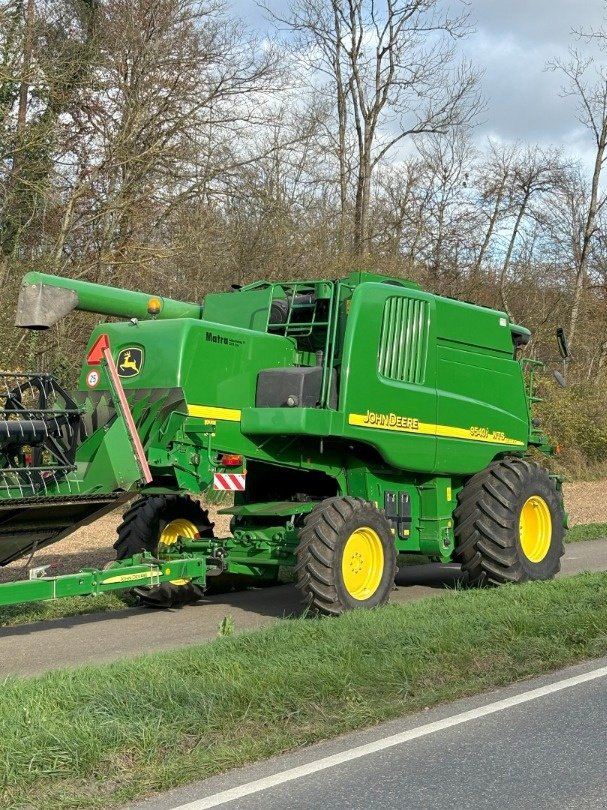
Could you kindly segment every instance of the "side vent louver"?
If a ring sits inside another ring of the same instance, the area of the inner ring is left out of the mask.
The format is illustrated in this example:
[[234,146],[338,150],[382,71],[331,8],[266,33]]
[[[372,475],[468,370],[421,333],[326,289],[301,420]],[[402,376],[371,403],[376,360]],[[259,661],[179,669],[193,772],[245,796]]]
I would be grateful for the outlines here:
[[402,382],[420,384],[424,384],[428,344],[429,305],[426,301],[397,296],[386,299],[379,343],[379,373],[389,379]]

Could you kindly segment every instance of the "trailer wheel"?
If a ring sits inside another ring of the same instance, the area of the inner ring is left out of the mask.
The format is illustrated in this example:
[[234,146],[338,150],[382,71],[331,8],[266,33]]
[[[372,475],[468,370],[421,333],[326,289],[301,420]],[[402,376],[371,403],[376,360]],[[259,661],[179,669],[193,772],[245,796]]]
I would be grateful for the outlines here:
[[478,586],[551,579],[560,569],[560,559],[564,552],[564,514],[562,498],[553,479],[537,464],[518,458],[511,458],[496,462],[470,479],[459,494],[457,507],[454,514],[455,524],[456,555],[468,577],[469,584]]
[[304,594],[304,602],[313,611],[328,615],[338,615],[349,609],[375,607],[386,603],[393,587],[396,570],[396,550],[390,525],[383,515],[369,502],[354,497],[334,497],[322,501],[306,518],[299,535],[296,566],[297,586]]
[[[143,551],[156,555],[162,554],[162,548],[167,548],[176,543],[179,536],[193,537],[213,537],[213,524],[209,521],[207,511],[188,496],[176,495],[155,495],[141,498],[134,502],[123,516],[123,521],[117,529],[118,538],[114,545],[118,560],[126,558]],[[150,607],[167,608],[194,602],[201,598],[205,591],[203,587],[186,580],[177,580],[150,587],[139,587],[132,590],[143,604]]]

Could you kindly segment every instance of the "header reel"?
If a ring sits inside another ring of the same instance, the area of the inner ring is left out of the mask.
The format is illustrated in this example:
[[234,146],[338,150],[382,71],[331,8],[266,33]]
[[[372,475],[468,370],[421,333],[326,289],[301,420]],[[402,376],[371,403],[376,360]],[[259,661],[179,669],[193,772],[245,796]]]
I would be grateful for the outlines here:
[[10,497],[22,497],[37,494],[46,494],[48,488],[75,470],[75,455],[80,431],[82,411],[50,374],[26,374],[0,373],[0,486],[10,493]]

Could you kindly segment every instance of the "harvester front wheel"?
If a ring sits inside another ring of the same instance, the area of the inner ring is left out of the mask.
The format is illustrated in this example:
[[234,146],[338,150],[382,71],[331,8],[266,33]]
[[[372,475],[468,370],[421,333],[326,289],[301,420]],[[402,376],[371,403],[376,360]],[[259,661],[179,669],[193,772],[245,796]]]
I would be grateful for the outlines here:
[[518,458],[512,458],[496,462],[470,479],[459,494],[457,507],[454,514],[455,523],[456,555],[471,585],[497,585],[506,583],[551,579],[560,569],[560,559],[564,552],[564,515],[562,497],[553,479],[537,464]]
[[396,550],[390,525],[383,515],[369,502],[354,497],[335,497],[324,500],[308,515],[300,532],[296,564],[297,586],[303,593],[305,603],[312,611],[328,615],[338,615],[349,609],[375,607],[386,603],[393,587],[396,570]]
[[[209,521],[208,514],[199,504],[188,496],[176,495],[154,495],[141,498],[134,502],[123,516],[123,521],[117,530],[118,538],[114,544],[118,561],[146,550],[155,556],[176,543],[179,536],[192,537],[213,537],[213,524]],[[175,581],[149,587],[141,587],[133,589],[143,604],[149,607],[168,608],[173,606],[193,603],[202,597],[204,589],[200,586],[188,581]]]

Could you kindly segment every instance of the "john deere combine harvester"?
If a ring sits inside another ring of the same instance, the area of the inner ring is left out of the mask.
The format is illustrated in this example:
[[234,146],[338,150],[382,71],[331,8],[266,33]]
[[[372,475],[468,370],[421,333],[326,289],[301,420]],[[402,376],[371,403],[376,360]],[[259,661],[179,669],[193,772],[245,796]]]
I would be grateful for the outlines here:
[[[420,553],[441,561],[459,560],[473,584],[493,584],[551,578],[560,567],[565,521],[559,482],[527,457],[531,447],[548,454],[551,447],[531,418],[533,365],[516,357],[530,335],[501,312],[429,294],[414,284],[366,273],[353,273],[342,280],[287,283],[260,282],[226,293],[207,295],[202,305],[185,303],[31,272],[24,278],[16,325],[33,329],[47,329],[75,308],[123,319],[97,327],[91,336],[77,391],[68,393],[48,375],[3,375],[0,420],[0,565],[53,542],[137,495],[118,530],[117,561],[108,568],[52,578],[35,569],[30,580],[0,586],[0,604],[133,587],[147,605],[169,606],[221,588],[276,581],[279,566],[293,566],[309,607],[328,614],[385,603],[393,586],[398,554]],[[215,537],[206,512],[187,493],[203,493],[211,488],[234,491],[230,537]]]

